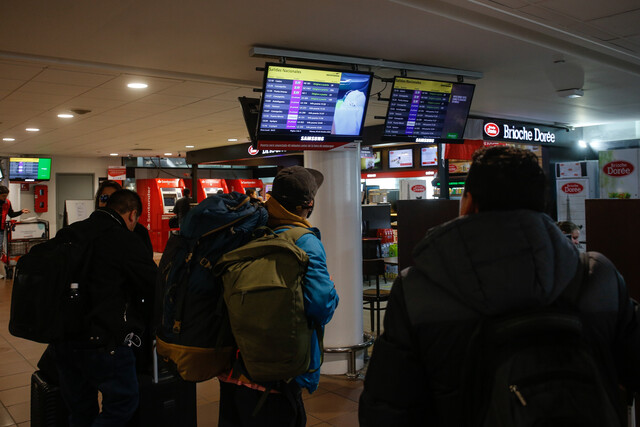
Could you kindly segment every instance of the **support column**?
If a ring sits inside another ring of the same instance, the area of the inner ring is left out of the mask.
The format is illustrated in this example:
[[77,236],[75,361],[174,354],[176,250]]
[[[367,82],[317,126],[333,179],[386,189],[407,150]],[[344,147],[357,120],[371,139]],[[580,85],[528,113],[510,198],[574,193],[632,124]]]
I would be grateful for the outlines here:
[[[304,157],[305,167],[316,169],[324,174],[324,182],[316,197],[314,210],[309,222],[320,229],[327,256],[328,269],[340,299],[338,307],[331,321],[326,327],[324,341],[325,347],[347,347],[363,342],[362,265],[360,182],[360,153],[359,145],[357,149],[331,152],[317,151],[305,151]],[[325,354],[322,374],[346,374],[348,366],[348,353]],[[356,370],[363,367],[362,351],[356,362]]]

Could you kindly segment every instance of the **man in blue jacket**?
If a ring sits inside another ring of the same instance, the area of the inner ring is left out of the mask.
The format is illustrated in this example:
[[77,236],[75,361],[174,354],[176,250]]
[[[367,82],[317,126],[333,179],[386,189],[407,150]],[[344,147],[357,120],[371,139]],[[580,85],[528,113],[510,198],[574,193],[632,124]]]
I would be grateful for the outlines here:
[[[272,196],[265,204],[269,214],[268,226],[280,233],[286,229],[276,229],[282,226],[297,226],[306,228],[313,231],[302,236],[296,241],[296,245],[306,252],[309,257],[309,265],[304,278],[303,287],[305,312],[312,324],[324,326],[330,321],[339,301],[335,288],[327,270],[325,250],[320,240],[320,232],[309,223],[308,219],[313,210],[315,194],[323,181],[323,174],[313,169],[294,166],[281,170],[274,179],[272,192]],[[297,377],[288,383],[279,384],[273,389],[256,415],[251,415],[266,391],[265,385],[248,382],[228,376],[219,376],[221,388],[219,426],[301,427],[306,425],[306,416],[301,392],[304,387],[311,393],[316,390],[319,382],[322,357],[317,335],[313,333],[311,347],[311,360],[308,372]]]

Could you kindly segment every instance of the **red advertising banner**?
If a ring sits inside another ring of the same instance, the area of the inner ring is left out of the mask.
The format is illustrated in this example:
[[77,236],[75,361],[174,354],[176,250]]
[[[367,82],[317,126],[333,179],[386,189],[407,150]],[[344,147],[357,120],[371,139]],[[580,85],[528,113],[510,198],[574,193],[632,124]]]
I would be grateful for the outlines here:
[[115,180],[124,181],[126,178],[126,167],[122,166],[109,166],[108,169],[108,179],[111,180]]

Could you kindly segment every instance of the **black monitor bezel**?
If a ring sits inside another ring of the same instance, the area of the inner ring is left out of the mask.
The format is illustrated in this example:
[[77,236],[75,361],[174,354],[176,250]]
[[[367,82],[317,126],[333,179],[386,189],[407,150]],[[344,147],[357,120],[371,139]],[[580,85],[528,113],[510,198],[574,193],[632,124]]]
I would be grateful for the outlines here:
[[396,142],[412,142],[422,144],[440,144],[444,143],[451,144],[460,144],[464,143],[464,138],[434,138],[422,136],[396,135],[387,135],[386,132],[389,115],[389,110],[391,106],[391,101],[396,84],[398,78],[440,83],[449,83],[455,85],[463,85],[473,87],[469,104],[469,108],[466,113],[465,121],[465,125],[462,130],[462,137],[464,133],[469,116],[471,104],[473,101],[476,85],[472,83],[453,82],[444,80],[430,79],[416,78],[412,77],[394,76],[391,89],[389,96],[389,101],[381,138],[383,141]]
[[[262,91],[263,94],[261,98],[259,115],[256,132],[256,137],[257,141],[285,141],[310,142],[306,140],[302,140],[301,137],[309,137],[314,136],[323,137],[322,141],[312,141],[317,142],[362,142],[362,135],[365,123],[373,82],[373,72],[327,67],[321,67],[305,65],[295,65],[272,63],[267,62],[265,66],[263,78]],[[358,135],[343,135],[345,136],[321,133],[303,133],[293,134],[289,133],[283,134],[276,132],[263,133],[260,129],[262,124],[265,98],[264,95],[266,88],[269,67],[283,67],[304,69],[325,71],[358,74],[369,76],[369,83],[363,113],[361,125]]]

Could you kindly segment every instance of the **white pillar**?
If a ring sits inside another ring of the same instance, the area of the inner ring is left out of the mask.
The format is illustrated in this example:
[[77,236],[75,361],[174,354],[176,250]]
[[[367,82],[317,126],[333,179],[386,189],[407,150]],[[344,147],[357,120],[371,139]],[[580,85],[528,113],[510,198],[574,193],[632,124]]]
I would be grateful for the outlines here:
[[[312,224],[320,229],[327,256],[328,269],[340,299],[338,307],[331,321],[326,327],[324,341],[325,347],[345,347],[363,342],[362,265],[360,182],[360,152],[359,148],[340,151],[305,151],[304,158],[305,166],[318,170],[324,174],[324,182],[316,196],[314,210],[310,220]],[[343,374],[347,372],[347,353],[325,354],[322,374]],[[363,362],[362,351],[356,362],[356,369],[362,368]]]

